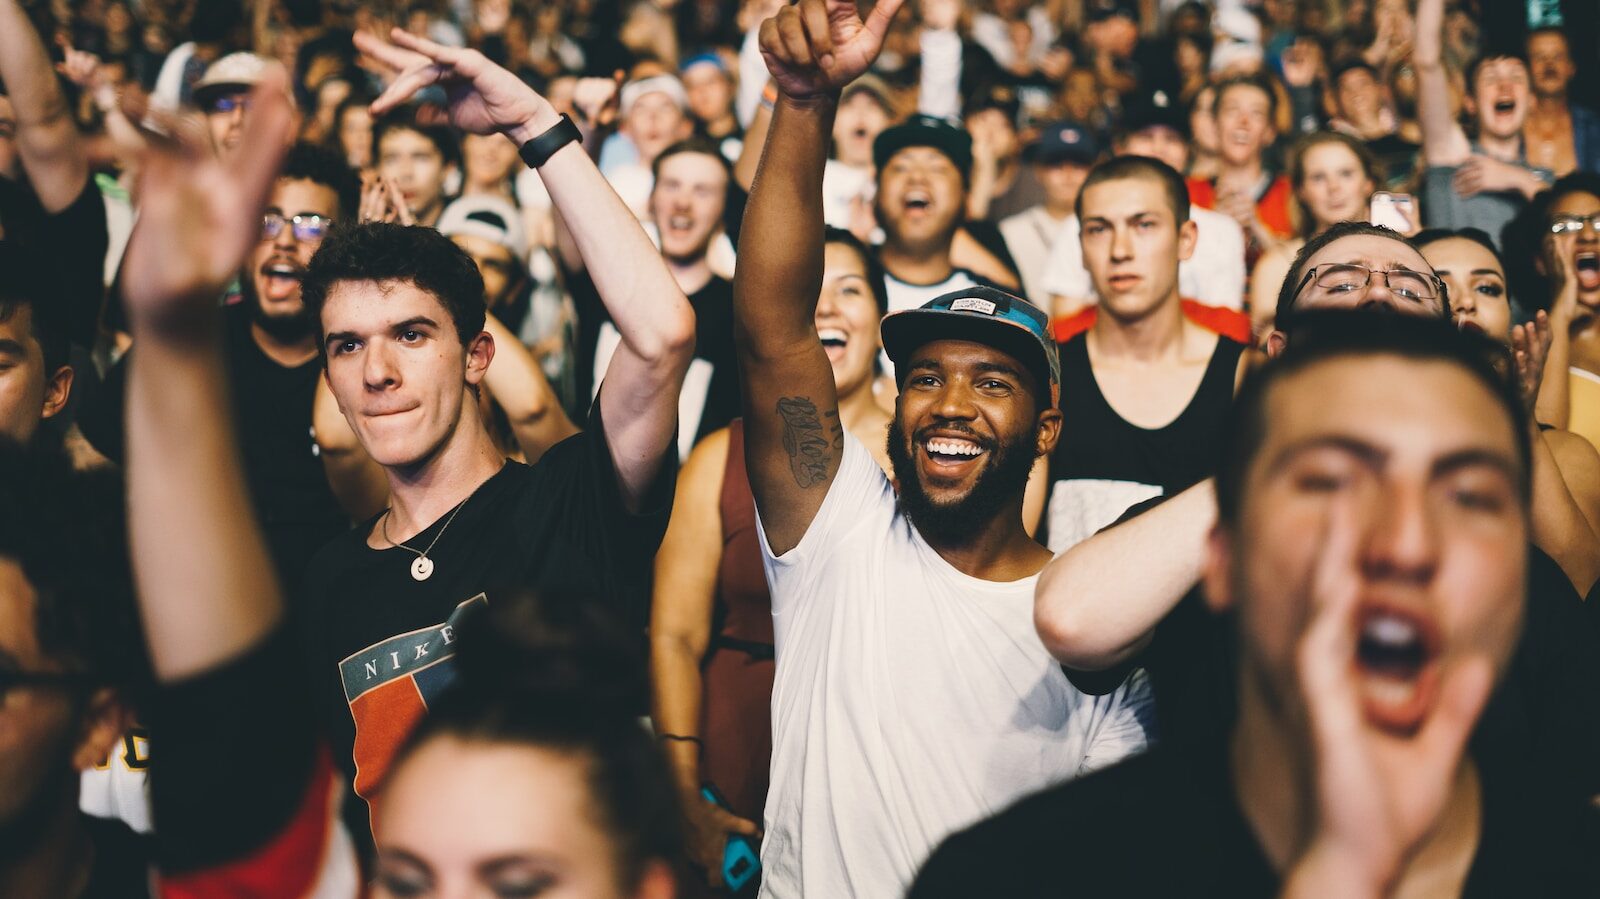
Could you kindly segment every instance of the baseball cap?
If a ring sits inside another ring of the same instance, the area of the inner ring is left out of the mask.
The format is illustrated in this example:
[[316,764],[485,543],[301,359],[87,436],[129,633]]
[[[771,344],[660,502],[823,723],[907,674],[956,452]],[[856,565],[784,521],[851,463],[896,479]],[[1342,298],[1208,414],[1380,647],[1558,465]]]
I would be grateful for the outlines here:
[[925,146],[934,148],[948,157],[962,173],[964,179],[970,176],[972,161],[972,142],[970,134],[958,123],[948,119],[918,113],[905,122],[884,130],[875,140],[873,150],[874,166],[881,171],[895,154],[907,148]]
[[680,80],[675,76],[668,74],[661,74],[637,80],[623,86],[620,97],[620,113],[625,117],[637,101],[644,96],[654,93],[663,93],[670,97],[681,110],[687,110],[687,94]]
[[202,77],[194,84],[192,94],[197,105],[204,106],[216,97],[227,93],[251,89],[262,80],[268,65],[266,58],[247,52],[236,52],[219,58],[208,67]]
[[505,200],[495,196],[482,194],[469,194],[454,200],[442,211],[436,229],[445,236],[472,235],[507,248],[521,265],[526,263],[528,254],[528,242],[525,236],[522,220],[517,209]]
[[870,73],[865,73],[844,87],[841,93],[841,104],[859,93],[865,93],[872,97],[891,117],[897,115],[895,100],[893,92],[882,78]]
[[714,51],[705,51],[686,58],[679,67],[679,73],[686,73],[699,65],[711,65],[725,76],[730,75],[729,69],[724,59]]
[[1262,38],[1262,28],[1260,20],[1250,10],[1235,6],[1219,8],[1214,14],[1212,22],[1213,31],[1228,40],[1259,45]]
[[1090,4],[1087,10],[1087,20],[1092,23],[1099,22],[1118,17],[1125,18],[1135,23],[1139,22],[1139,14],[1132,4],[1123,0],[1097,0]]
[[1008,85],[1000,84],[992,84],[977,91],[968,99],[963,110],[964,115],[971,115],[986,110],[995,109],[1004,113],[1011,122],[1016,122],[1020,109],[1020,102],[1015,89]]
[[1090,130],[1075,123],[1062,121],[1048,124],[1041,127],[1038,138],[1023,150],[1024,160],[1037,164],[1050,165],[1071,162],[1086,166],[1093,165],[1101,154],[1100,142]]
[[884,350],[898,370],[918,348],[936,340],[949,339],[977,342],[1005,352],[1024,364],[1041,385],[1049,385],[1051,407],[1059,404],[1060,378],[1059,357],[1048,327],[1048,318],[1044,312],[1021,298],[991,287],[975,286],[944,294],[915,309],[892,313],[881,320],[880,331]]
[[1169,93],[1162,90],[1157,90],[1130,98],[1124,105],[1119,132],[1126,135],[1156,127],[1166,127],[1187,138],[1189,127],[1188,118]]

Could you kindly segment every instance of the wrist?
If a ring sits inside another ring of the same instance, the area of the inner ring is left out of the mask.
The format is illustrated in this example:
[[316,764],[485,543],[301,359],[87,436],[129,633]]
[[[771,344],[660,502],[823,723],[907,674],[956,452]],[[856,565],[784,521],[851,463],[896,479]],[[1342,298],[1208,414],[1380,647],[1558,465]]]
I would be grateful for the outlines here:
[[773,105],[781,105],[795,111],[810,114],[815,114],[831,112],[836,108],[839,101],[839,92],[830,91],[804,96],[791,95],[780,91]]
[[1317,841],[1295,860],[1285,878],[1282,897],[1303,897],[1339,896],[1351,899],[1380,899],[1387,894],[1391,875],[1378,871],[1357,853],[1346,850],[1325,842]]
[[561,117],[551,104],[546,101],[540,103],[536,111],[525,121],[504,130],[504,132],[518,147],[539,136],[560,123]]

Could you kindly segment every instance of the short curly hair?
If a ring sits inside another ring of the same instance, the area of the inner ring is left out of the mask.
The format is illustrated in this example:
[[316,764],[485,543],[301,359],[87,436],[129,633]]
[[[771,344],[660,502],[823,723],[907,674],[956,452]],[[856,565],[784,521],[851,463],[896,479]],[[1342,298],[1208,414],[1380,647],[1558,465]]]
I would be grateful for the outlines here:
[[[484,329],[486,314],[483,279],[471,256],[433,228],[385,223],[364,223],[333,228],[313,257],[302,282],[302,299],[308,312],[320,322],[322,309],[332,288],[340,282],[408,282],[437,298],[447,311],[464,348]],[[319,339],[319,353],[326,362],[326,348]]]
[[360,179],[341,155],[325,147],[299,141],[291,147],[278,176],[278,180],[305,180],[328,188],[336,194],[340,206],[335,215],[336,219],[353,219],[358,213],[360,197]]

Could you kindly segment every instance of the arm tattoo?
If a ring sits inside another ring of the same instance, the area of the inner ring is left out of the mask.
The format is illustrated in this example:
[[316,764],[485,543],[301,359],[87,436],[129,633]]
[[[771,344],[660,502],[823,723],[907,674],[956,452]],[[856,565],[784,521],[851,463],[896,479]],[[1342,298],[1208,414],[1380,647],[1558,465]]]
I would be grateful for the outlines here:
[[815,404],[807,397],[783,397],[778,400],[776,410],[784,421],[783,444],[789,458],[791,471],[797,485],[804,489],[824,483],[834,441],[829,440],[826,430],[836,431],[835,437],[842,438],[842,431],[839,426],[837,410],[829,410],[820,414]]

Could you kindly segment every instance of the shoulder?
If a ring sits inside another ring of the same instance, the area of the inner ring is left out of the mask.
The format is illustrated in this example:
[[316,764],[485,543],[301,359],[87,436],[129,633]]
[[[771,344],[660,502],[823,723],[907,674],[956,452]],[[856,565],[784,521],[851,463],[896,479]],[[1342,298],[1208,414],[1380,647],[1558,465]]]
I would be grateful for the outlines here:
[[1569,431],[1561,429],[1550,429],[1542,433],[1564,476],[1569,477],[1569,488],[1571,475],[1591,476],[1600,475],[1600,452],[1586,439]]

